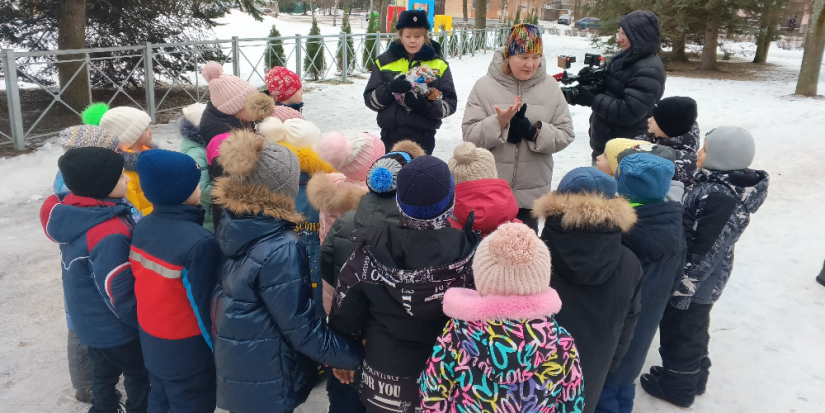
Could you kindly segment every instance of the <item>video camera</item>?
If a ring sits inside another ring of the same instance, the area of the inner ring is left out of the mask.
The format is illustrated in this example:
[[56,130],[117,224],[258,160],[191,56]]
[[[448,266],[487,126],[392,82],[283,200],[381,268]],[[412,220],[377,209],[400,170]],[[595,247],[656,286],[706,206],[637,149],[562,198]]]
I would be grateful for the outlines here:
[[586,89],[595,94],[599,94],[604,92],[604,77],[606,73],[606,67],[604,64],[604,58],[598,54],[586,53],[584,62],[587,66],[581,70],[578,75],[570,75],[567,70],[571,67],[571,64],[576,62],[576,57],[564,55],[558,56],[558,67],[565,69],[563,73],[554,75],[555,79],[564,85],[570,85],[577,82],[576,86],[566,86],[560,87],[568,104],[572,104],[578,95],[580,89]]

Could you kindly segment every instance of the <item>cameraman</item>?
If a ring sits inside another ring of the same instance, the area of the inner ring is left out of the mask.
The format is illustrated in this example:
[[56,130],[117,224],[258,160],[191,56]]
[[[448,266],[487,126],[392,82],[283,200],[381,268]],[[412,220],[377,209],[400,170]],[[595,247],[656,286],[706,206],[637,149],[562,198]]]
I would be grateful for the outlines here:
[[602,154],[608,140],[619,137],[630,138],[647,132],[647,121],[655,105],[663,95],[666,77],[663,64],[657,53],[660,47],[660,28],[655,14],[648,11],[633,11],[622,18],[617,40],[623,50],[611,59],[606,70],[603,93],[595,94],[585,88],[579,87],[573,104],[592,107],[589,133],[593,159]]

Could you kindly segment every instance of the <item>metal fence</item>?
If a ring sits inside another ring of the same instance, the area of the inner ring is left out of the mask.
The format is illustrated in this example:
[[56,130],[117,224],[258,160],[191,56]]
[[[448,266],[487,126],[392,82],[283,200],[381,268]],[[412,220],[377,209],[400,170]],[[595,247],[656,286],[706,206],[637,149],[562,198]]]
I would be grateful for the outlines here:
[[[159,114],[178,110],[190,104],[208,100],[208,88],[199,71],[210,58],[224,65],[224,71],[248,81],[255,87],[264,87],[267,68],[265,54],[282,47],[283,55],[272,54],[270,65],[284,66],[298,74],[302,81],[347,81],[350,76],[362,76],[370,71],[375,58],[387,49],[394,35],[382,33],[364,34],[342,34],[338,35],[316,36],[295,35],[291,37],[218,40],[105,48],[24,52],[3,49],[0,61],[8,106],[8,124],[0,123],[0,145],[12,144],[15,150],[23,150],[29,140],[51,136],[67,125],[45,120],[47,113],[61,113],[66,122],[77,124],[80,113],[61,99],[72,82],[79,81],[88,93],[89,101],[124,104],[146,110],[154,123]],[[465,29],[431,33],[432,38],[442,44],[442,55],[448,59],[492,51],[503,45],[510,27],[501,26],[484,29]],[[56,65],[73,64],[73,76],[58,87]],[[21,101],[21,94],[36,92],[38,99],[35,103]],[[114,80],[108,74],[114,70],[119,74]]]

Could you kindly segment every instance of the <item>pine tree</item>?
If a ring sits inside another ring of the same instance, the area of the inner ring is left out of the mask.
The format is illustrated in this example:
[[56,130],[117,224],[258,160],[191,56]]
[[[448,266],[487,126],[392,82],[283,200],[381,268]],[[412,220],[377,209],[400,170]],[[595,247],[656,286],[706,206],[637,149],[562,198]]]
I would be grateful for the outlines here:
[[376,32],[377,30],[376,17],[374,13],[370,13],[370,18],[368,24],[368,29],[363,52],[362,63],[363,67],[368,70],[372,70],[375,61],[377,57]]
[[[312,76],[313,80],[318,80],[323,77],[326,69],[324,42],[322,38],[312,38],[307,40],[306,45],[306,54],[304,58],[304,68],[306,76]],[[313,18],[313,21],[311,29],[309,33],[310,36],[320,36],[320,31],[316,19]]]
[[[347,55],[347,73],[351,73],[355,66],[356,59],[352,37],[347,35],[346,47]],[[349,6],[345,4],[344,9],[344,14],[342,20],[341,32],[349,35],[352,33],[349,19],[350,15]],[[343,48],[340,40],[337,48],[338,52],[337,58],[339,70],[343,71]]]
[[517,6],[517,9],[515,17],[512,25],[514,26],[515,25],[520,24],[521,20],[520,18],[521,14],[521,8]]
[[[281,40],[270,40],[265,51],[265,65],[268,70],[275,66],[284,66],[286,58]],[[269,36],[271,38],[276,37],[280,38],[281,35],[273,23]]]

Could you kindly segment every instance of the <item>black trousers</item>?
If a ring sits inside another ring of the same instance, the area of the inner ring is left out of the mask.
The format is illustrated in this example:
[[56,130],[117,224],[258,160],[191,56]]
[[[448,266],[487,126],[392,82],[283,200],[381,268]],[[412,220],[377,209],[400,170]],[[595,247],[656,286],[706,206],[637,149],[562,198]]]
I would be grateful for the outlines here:
[[536,232],[538,223],[536,219],[532,217],[532,209],[520,208],[517,214],[516,218]]
[[668,305],[665,310],[660,326],[660,347],[659,351],[663,361],[664,373],[660,382],[663,389],[672,397],[691,400],[697,393],[697,387],[702,380],[706,381],[710,362],[708,355],[710,315],[713,304],[698,304],[692,303],[687,310],[680,310]]
[[393,130],[381,129],[381,139],[384,143],[386,152],[390,152],[393,145],[398,142],[404,140],[409,140],[415,142],[425,151],[427,155],[432,155],[435,147],[435,131],[424,131],[412,129],[407,129]]
[[115,388],[122,373],[125,377],[124,382],[127,398],[125,405],[127,413],[143,413],[147,411],[150,386],[148,372],[145,367],[140,341],[137,339],[120,346],[102,349],[89,347],[89,355],[94,365],[94,370],[92,382],[93,400],[89,413],[117,413],[119,406],[119,400]]

